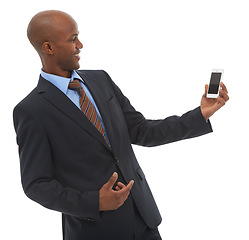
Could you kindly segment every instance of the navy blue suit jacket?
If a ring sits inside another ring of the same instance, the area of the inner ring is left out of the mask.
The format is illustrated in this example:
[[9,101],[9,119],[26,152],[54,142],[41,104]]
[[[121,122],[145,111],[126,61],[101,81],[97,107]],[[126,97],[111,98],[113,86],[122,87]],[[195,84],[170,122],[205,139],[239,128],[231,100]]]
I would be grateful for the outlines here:
[[[108,74],[103,71],[76,71],[84,80],[93,96],[102,116],[111,145],[111,150],[102,136],[78,108],[71,102],[69,98],[53,85],[41,77],[37,87],[14,108],[14,124],[17,135],[17,142],[19,146],[22,185],[27,196],[47,208],[62,212],[63,216],[63,227],[64,239],[69,240],[96,239],[131,239],[133,228],[133,208],[134,202],[147,226],[154,229],[161,223],[161,217],[142,170],[139,165],[132,149],[131,143],[146,146],[156,146],[188,138],[196,137],[212,131],[210,123],[205,121],[199,107],[179,117],[174,116],[161,120],[146,120],[142,114],[135,110],[128,100],[110,78]],[[128,200],[116,211],[99,212],[99,189],[107,182],[114,171],[118,172],[120,181],[127,184],[132,178],[135,182]]]

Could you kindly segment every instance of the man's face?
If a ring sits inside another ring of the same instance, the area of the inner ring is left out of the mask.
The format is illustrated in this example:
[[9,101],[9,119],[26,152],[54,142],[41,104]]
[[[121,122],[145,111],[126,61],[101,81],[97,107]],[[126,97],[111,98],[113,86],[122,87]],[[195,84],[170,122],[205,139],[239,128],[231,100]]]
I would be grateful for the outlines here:
[[78,33],[79,35],[78,28],[76,23],[72,18],[68,18],[63,20],[57,20],[62,22],[58,24],[58,28],[56,30],[56,34],[55,39],[56,39],[53,45],[53,51],[54,63],[56,68],[63,72],[70,72],[79,68],[80,67],[79,63],[80,57],[79,58],[80,49],[84,47],[78,38]]

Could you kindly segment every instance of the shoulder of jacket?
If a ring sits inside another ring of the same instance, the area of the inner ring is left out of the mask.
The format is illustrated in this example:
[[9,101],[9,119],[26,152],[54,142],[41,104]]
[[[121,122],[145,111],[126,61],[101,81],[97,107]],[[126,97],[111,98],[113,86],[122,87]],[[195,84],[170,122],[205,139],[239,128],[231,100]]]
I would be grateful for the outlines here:
[[106,71],[102,70],[77,70],[76,72],[84,79],[94,79],[96,80],[101,79],[103,82],[103,78],[104,79],[110,80],[110,78]]

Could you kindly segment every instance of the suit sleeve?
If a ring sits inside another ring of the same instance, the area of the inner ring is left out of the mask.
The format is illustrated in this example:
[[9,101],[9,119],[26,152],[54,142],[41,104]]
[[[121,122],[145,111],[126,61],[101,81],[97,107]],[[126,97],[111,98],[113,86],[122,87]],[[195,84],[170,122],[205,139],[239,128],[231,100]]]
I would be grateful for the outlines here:
[[126,122],[130,137],[132,143],[135,144],[145,146],[156,146],[186,139],[196,137],[212,132],[212,128],[209,119],[207,122],[204,118],[199,107],[180,116],[171,116],[164,119],[158,120],[151,120],[147,119],[131,105],[130,101],[125,97],[121,91],[115,84],[107,74],[110,81],[123,113]]
[[48,138],[44,130],[42,125],[36,117],[20,106],[17,106],[14,110],[13,116],[14,118],[14,125],[17,136],[17,144],[19,145],[19,149],[21,172],[22,185],[25,193],[29,198],[37,202],[47,208],[87,220],[97,220],[99,217],[99,195],[98,191],[88,192],[83,193],[75,189],[63,186],[55,176],[53,164],[52,152]]

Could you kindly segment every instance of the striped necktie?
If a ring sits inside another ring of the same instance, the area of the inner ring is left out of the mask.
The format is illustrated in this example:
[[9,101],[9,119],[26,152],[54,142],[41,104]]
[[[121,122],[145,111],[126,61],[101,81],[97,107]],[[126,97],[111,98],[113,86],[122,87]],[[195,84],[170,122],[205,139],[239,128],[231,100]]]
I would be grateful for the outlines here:
[[79,101],[80,107],[82,111],[85,115],[90,121],[97,129],[101,134],[102,135],[109,146],[110,147],[107,137],[100,120],[98,116],[95,108],[91,101],[89,99],[83,88],[80,83],[78,79],[74,79],[74,80],[70,82],[68,88],[75,91],[79,94]]

